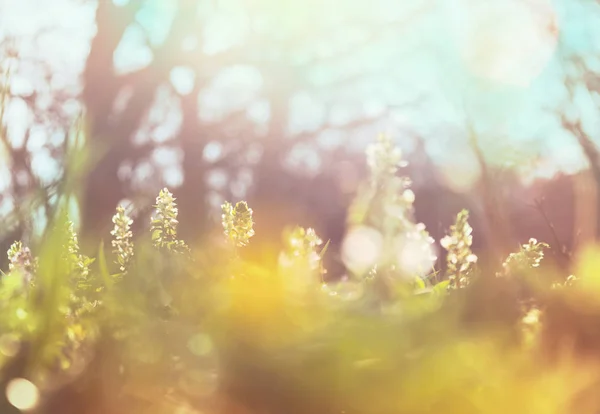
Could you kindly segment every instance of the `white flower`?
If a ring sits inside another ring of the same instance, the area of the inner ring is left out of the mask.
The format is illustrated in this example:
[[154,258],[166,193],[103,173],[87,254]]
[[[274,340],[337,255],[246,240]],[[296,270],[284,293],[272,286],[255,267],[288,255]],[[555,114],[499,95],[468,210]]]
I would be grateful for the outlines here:
[[407,189],[403,192],[402,196],[404,201],[410,204],[414,203],[415,199],[415,195],[413,191],[409,189]]
[[441,246],[445,249],[449,249],[450,246],[456,242],[454,237],[447,235],[448,236],[444,236],[440,241]]
[[450,227],[450,234],[444,237],[440,241],[441,246],[448,251],[447,257],[448,273],[451,288],[459,288],[468,283],[473,265],[477,262],[477,256],[472,253],[470,247],[472,243],[472,228],[468,223],[468,212],[464,210],[457,215],[455,223]]
[[117,206],[116,213],[111,220],[114,224],[114,228],[111,232],[111,234],[114,238],[111,243],[113,247],[113,252],[117,257],[116,263],[118,264],[120,269],[123,274],[126,273],[128,265],[134,255],[133,244],[131,240],[133,236],[130,227],[133,221],[125,212],[125,209],[121,206]]

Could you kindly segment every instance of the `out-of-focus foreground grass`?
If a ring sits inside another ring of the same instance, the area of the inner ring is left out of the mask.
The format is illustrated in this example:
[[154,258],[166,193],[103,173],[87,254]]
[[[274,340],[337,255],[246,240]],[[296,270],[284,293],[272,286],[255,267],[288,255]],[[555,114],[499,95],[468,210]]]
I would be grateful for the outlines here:
[[254,231],[251,208],[244,202],[223,205],[223,234],[191,247],[177,237],[177,204],[168,189],[160,192],[147,233],[132,235],[130,211],[119,206],[113,219],[114,229],[92,258],[82,255],[74,228],[63,210],[41,238],[29,248],[17,241],[8,253],[11,267],[0,278],[0,412],[79,413],[391,413],[597,413],[600,409],[600,293],[600,256],[594,247],[580,254],[573,276],[562,278],[539,269],[547,245],[532,239],[505,260],[501,268],[484,265],[471,250],[472,233],[466,210],[461,212],[441,243],[448,261],[444,269],[434,269],[435,251],[424,226],[414,221],[409,179],[397,176],[402,154],[383,136],[366,151],[371,175],[361,188],[350,211],[342,256],[349,275],[335,282],[326,281],[322,260],[328,247],[312,230],[293,226],[282,237],[281,252],[256,246],[248,253]]

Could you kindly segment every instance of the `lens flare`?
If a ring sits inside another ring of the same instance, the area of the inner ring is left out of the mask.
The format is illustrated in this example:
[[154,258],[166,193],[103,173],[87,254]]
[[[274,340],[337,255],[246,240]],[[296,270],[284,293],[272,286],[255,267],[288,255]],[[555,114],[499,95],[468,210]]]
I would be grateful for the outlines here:
[[31,382],[23,378],[16,378],[9,382],[6,388],[6,397],[10,404],[22,411],[28,411],[33,409],[37,406],[39,399],[39,392],[37,387]]
[[19,339],[16,335],[12,334],[5,334],[0,337],[0,354],[1,354],[7,357],[12,357],[16,356],[20,348],[20,343]]
[[501,84],[526,88],[539,74],[549,62],[557,45],[558,34],[556,13],[550,1],[546,0],[525,1],[507,0],[499,2],[460,0],[461,6],[455,8],[463,14],[459,30],[462,34],[459,46],[463,60],[468,69],[476,75]]
[[342,255],[344,263],[350,271],[356,274],[360,274],[365,272],[372,268],[377,262],[381,254],[382,248],[382,235],[376,230],[370,227],[364,226],[358,226],[349,230],[342,247]]
[[423,276],[429,272],[437,259],[433,244],[427,238],[409,238],[403,237],[397,240],[398,247],[397,260],[402,270],[408,274]]

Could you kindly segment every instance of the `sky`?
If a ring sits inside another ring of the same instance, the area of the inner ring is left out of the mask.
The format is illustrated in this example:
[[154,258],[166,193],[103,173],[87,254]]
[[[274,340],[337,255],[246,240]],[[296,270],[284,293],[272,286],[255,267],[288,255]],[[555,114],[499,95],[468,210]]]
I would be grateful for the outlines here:
[[[298,91],[292,96],[289,133],[314,130],[325,123],[341,125],[358,117],[375,117],[393,108],[375,127],[384,131],[345,133],[330,130],[319,139],[323,149],[344,145],[362,150],[376,132],[389,132],[403,148],[411,145],[404,137],[407,130],[425,137],[429,155],[446,171],[463,171],[466,177],[476,164],[466,145],[465,125],[471,122],[491,163],[501,163],[515,159],[534,166],[526,173],[530,177],[550,177],[559,171],[574,172],[587,166],[575,139],[562,129],[555,112],[567,113],[570,119],[579,119],[594,141],[600,143],[597,95],[576,83],[571,94],[565,86],[565,77],[579,78],[568,59],[579,55],[591,69],[600,72],[600,4],[591,0],[419,0],[408,2],[385,0],[346,0],[291,2],[268,0],[221,0],[201,3],[198,12],[204,40],[185,39],[189,53],[214,54],[245,42],[251,32],[267,25],[281,35],[304,40],[321,26],[346,16],[363,17],[370,23],[360,26],[337,24],[337,29],[308,44],[314,56],[324,59],[324,64],[308,65],[302,74],[315,87]],[[24,95],[33,90],[51,99],[53,90],[66,90],[75,97],[80,89],[79,79],[94,35],[94,1],[64,0],[0,0],[0,39],[14,37],[24,61],[12,68],[11,92]],[[270,108],[261,95],[268,82],[256,68],[238,63],[214,75],[199,97],[201,119],[213,120],[232,110],[244,108],[259,130],[270,118]],[[161,44],[169,30],[175,4],[167,0],[150,0],[127,31],[114,56],[114,71],[124,73],[147,65],[154,57],[144,42],[145,35],[153,45]],[[48,123],[38,118],[21,98],[10,101],[5,118],[10,144],[18,146],[28,124],[37,123],[29,143],[36,174],[49,181],[60,172],[60,164],[49,155],[65,136]],[[152,118],[161,126],[150,134],[142,128],[135,140],[153,139],[164,143],[176,134],[181,118],[167,91],[159,91]],[[158,166],[166,172],[165,181],[175,186],[183,179],[176,165],[182,154],[161,147],[136,173],[147,176]],[[197,80],[195,72],[186,66],[172,69],[169,80],[180,94],[190,91]],[[290,158],[319,169],[318,154],[300,146]],[[0,148],[0,192],[10,185],[8,170]],[[305,62],[309,53],[301,47],[288,51],[285,58]],[[356,81],[331,92],[331,86],[337,79],[359,75]],[[63,108],[65,117],[74,116],[81,110],[75,98]],[[250,21],[247,13],[260,6],[266,11],[264,20]],[[220,149],[217,144],[208,147],[205,157],[218,157]],[[387,30],[387,23],[405,20],[404,29]],[[27,62],[28,58],[48,62],[45,69]],[[8,198],[0,203],[0,214],[11,209]],[[365,39],[374,31],[380,40],[370,45]],[[330,64],[325,58],[349,50]],[[280,53],[264,45],[264,53]],[[319,11],[325,18],[312,17]],[[418,100],[418,105],[405,105]]]

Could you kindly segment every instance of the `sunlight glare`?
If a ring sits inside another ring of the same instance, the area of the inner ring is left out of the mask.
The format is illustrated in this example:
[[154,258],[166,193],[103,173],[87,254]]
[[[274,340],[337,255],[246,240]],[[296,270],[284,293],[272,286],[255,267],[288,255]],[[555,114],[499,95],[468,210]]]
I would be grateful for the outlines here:
[[349,230],[342,247],[342,255],[344,263],[351,271],[359,274],[369,270],[376,264],[381,254],[383,241],[382,236],[378,231],[370,227],[364,226],[358,226]]
[[556,48],[558,36],[557,17],[550,0],[507,0],[500,2],[461,0],[461,6],[453,6],[461,16],[457,25],[460,32],[459,47],[462,58],[465,64],[472,73],[492,81],[511,86],[526,87],[535,79],[548,63]]
[[397,261],[403,271],[412,276],[415,275],[424,276],[430,272],[437,258],[434,249],[434,245],[425,238],[410,238],[404,237],[398,240],[398,247]]
[[10,404],[22,411],[28,411],[33,409],[37,406],[39,398],[39,392],[37,387],[31,382],[23,378],[15,378],[9,382],[6,388],[6,397]]

